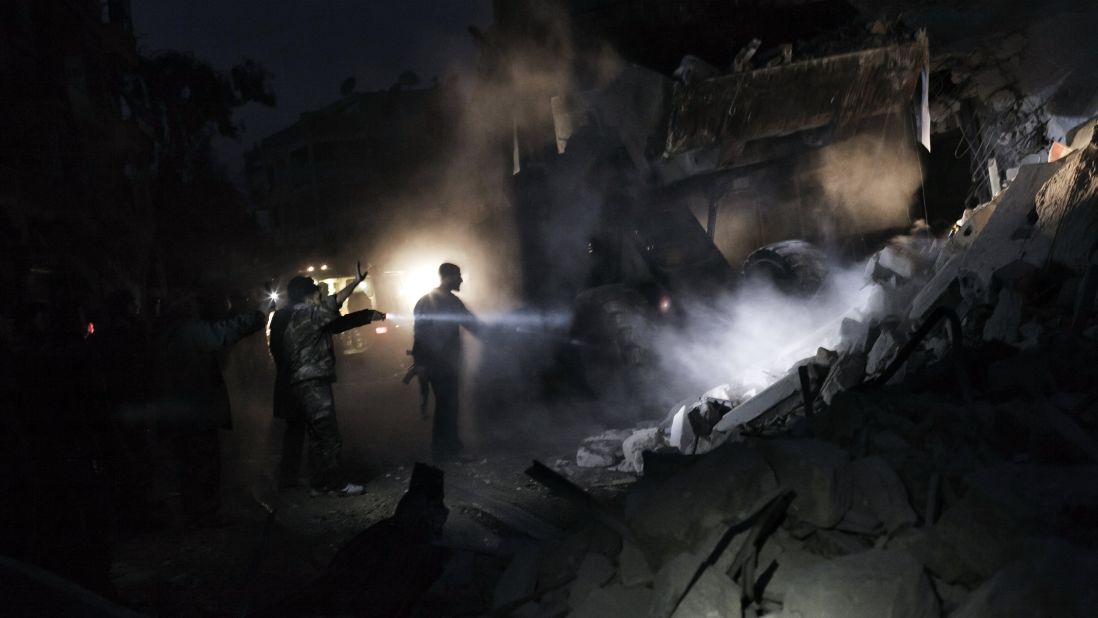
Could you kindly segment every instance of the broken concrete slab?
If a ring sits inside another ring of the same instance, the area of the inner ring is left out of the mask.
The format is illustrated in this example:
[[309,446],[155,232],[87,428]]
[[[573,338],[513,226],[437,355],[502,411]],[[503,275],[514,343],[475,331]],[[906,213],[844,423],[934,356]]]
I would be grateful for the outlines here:
[[878,267],[884,269],[893,274],[905,279],[911,279],[916,275],[917,269],[917,265],[911,254],[894,245],[890,245],[878,252],[876,262]]
[[866,358],[864,354],[856,353],[849,353],[841,356],[833,365],[831,371],[821,387],[820,397],[827,405],[831,405],[834,398],[838,393],[848,390],[863,382],[866,375],[865,369],[866,363]]
[[896,356],[900,348],[900,341],[893,331],[889,330],[883,330],[877,338],[872,348],[869,352],[866,358],[866,362],[865,371],[867,375],[877,375],[884,371]]
[[623,461],[619,470],[640,473],[644,472],[643,452],[655,450],[660,447],[666,445],[667,439],[661,428],[656,427],[642,429],[634,432],[624,440],[622,447],[623,451]]
[[910,543],[909,551],[935,575],[952,584],[975,585],[992,575],[1017,553],[1017,543],[1024,530],[992,500],[971,490],[945,510],[938,522],[922,538]]
[[654,575],[646,557],[637,546],[629,542],[625,542],[618,557],[619,576],[622,586],[631,587],[649,584],[653,581]]
[[529,543],[522,543],[515,552],[508,566],[496,584],[492,599],[493,607],[498,608],[514,602],[527,596],[535,590],[538,578],[540,546]]
[[1008,564],[972,592],[950,617],[955,618],[1027,618],[1038,616],[1057,618],[1072,616],[1092,616],[1098,604],[1098,587],[1094,587],[1094,578],[1098,570],[1098,553],[1081,549],[1060,541],[1046,541],[1030,547],[1023,557]]
[[884,524],[886,530],[891,532],[904,525],[914,525],[918,518],[909,501],[907,490],[899,476],[884,459],[878,456],[871,456],[853,461],[849,466],[854,484],[854,502],[864,506]]
[[782,438],[758,441],[758,447],[766,461],[774,471],[779,484],[797,493],[790,508],[791,515],[818,527],[828,528],[838,523],[850,507],[853,494],[853,480],[847,463],[849,456],[845,450],[832,444],[818,440]]
[[576,459],[576,464],[580,467],[594,468],[595,467],[609,467],[615,465],[618,460],[612,456],[597,452],[585,446],[580,446],[577,452]]
[[763,593],[764,598],[775,601],[782,602],[790,590],[791,584],[801,578],[804,572],[826,561],[826,559],[802,548],[791,548],[783,551],[776,561],[776,566],[770,572],[769,578],[765,582]]
[[1022,166],[1013,183],[994,200],[995,208],[985,227],[975,239],[965,254],[959,268],[960,272],[970,274],[983,289],[989,289],[994,271],[1018,259],[1022,259],[1036,266],[1044,266],[1050,247],[1041,247],[1029,244],[1027,240],[1033,232],[1038,219],[1036,198],[1041,188],[1063,167],[1063,161],[1053,163]]
[[726,575],[714,569],[707,569],[697,580],[672,614],[672,618],[741,618],[742,612],[739,587]]
[[653,586],[654,595],[649,614],[653,618],[665,618],[671,615],[679,601],[697,572],[699,565],[704,561],[705,556],[699,553],[681,552],[673,556],[662,565],[656,574]]
[[1019,329],[1023,320],[1023,300],[1020,294],[1010,289],[1004,289],[999,292],[995,308],[991,316],[985,323],[982,336],[985,341],[999,341],[1004,343],[1013,344],[1019,342]]
[[584,439],[577,452],[576,462],[579,467],[608,467],[616,464],[623,458],[623,441],[631,435],[631,430],[609,430],[600,434]]
[[[1062,167],[1045,183],[1036,196],[1035,205],[1037,220],[1035,233],[1028,239],[1026,248],[1034,257],[1047,256],[1047,263],[1059,265],[1080,273],[1085,271],[1095,250],[1098,237],[1098,145],[1091,144],[1082,150],[1065,159]],[[1044,267],[1046,262],[1033,262],[1036,266]]]
[[576,572],[576,578],[569,587],[569,602],[574,607],[580,607],[590,594],[595,590],[603,586],[613,578],[615,571],[614,566],[607,557],[597,553],[587,553]]
[[907,315],[910,320],[920,321],[934,309],[940,306],[956,307],[961,299],[959,287],[957,280],[962,265],[965,259],[965,254],[958,254],[950,258],[939,267],[932,278],[926,283],[912,301]]
[[752,513],[761,499],[775,491],[778,486],[774,473],[759,451],[742,443],[729,443],[713,451],[697,462],[676,472],[662,483],[643,479],[634,486],[625,501],[625,513],[631,527],[654,557],[668,556],[685,548],[693,548],[716,528],[725,529],[727,521],[736,521]]
[[874,547],[867,536],[848,533],[836,529],[818,529],[805,540],[806,549],[827,558],[835,558],[864,552]]
[[592,591],[582,603],[570,614],[570,618],[605,618],[609,616],[644,616],[648,615],[654,599],[654,592],[645,588],[633,588],[627,589],[621,586],[613,585]]
[[839,351],[847,353],[864,354],[869,346],[870,325],[865,321],[848,318],[844,318],[840,325],[840,340]]
[[940,615],[938,600],[921,564],[904,551],[871,550],[857,554],[818,564],[796,573],[788,583],[782,606],[784,618],[878,618],[886,616],[893,618],[934,618]]
[[739,405],[723,416],[714,427],[715,431],[728,432],[738,426],[753,420],[778,405],[794,397],[799,397],[800,389],[799,375],[795,371],[788,374],[750,399]]

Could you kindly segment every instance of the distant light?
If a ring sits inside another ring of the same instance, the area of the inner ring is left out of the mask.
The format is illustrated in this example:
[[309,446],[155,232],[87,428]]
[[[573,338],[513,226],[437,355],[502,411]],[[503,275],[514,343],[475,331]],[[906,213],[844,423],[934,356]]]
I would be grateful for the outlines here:
[[384,326],[378,326],[380,327],[376,327],[375,332],[378,334],[385,334],[388,332],[388,328]]
[[87,325],[87,335],[93,335],[95,331],[95,326],[93,322],[89,322]]
[[271,301],[276,302],[280,299],[280,295],[279,292],[275,291],[271,291],[268,295],[268,299]]
[[315,271],[315,267],[311,266],[310,266],[305,270],[308,272],[313,272]]
[[324,271],[328,270],[328,266],[327,264],[323,264],[320,268],[323,272]]
[[662,313],[666,313],[670,311],[672,304],[672,299],[668,295],[664,295],[660,298],[659,305],[659,311]]

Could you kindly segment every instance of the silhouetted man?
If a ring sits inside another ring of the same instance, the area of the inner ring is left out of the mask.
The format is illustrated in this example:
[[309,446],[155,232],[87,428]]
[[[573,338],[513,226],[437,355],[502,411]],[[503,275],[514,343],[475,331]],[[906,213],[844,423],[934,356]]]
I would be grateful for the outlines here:
[[218,359],[218,353],[263,328],[270,308],[266,302],[259,308],[236,307],[234,315],[216,320],[202,319],[197,297],[193,293],[185,292],[180,294],[158,327],[154,342],[155,362],[159,400],[157,415],[159,434],[168,440],[179,466],[184,525],[197,526],[220,524],[220,471],[219,429],[232,429],[230,400]]
[[426,378],[435,396],[436,401],[432,440],[432,456],[437,463],[459,457],[462,450],[458,424],[460,385],[463,361],[463,355],[460,331],[462,327],[479,336],[481,324],[454,293],[459,290],[463,281],[459,267],[449,262],[439,266],[440,286],[419,299],[414,309],[414,340],[412,353],[416,367]]
[[303,414],[309,438],[309,459],[311,470],[311,483],[313,490],[344,495],[356,495],[364,492],[364,486],[347,481],[339,461],[342,444],[336,417],[331,383],[336,379],[332,334],[385,318],[385,314],[368,309],[340,317],[339,309],[367,275],[359,269],[356,279],[334,295],[323,296],[318,285],[309,277],[295,277],[289,284],[289,297],[303,299],[293,305],[284,326],[278,323],[280,344],[275,344],[276,325],[272,325],[272,345],[277,345],[276,363],[282,358],[282,369],[288,376],[290,404],[298,409],[289,412]]

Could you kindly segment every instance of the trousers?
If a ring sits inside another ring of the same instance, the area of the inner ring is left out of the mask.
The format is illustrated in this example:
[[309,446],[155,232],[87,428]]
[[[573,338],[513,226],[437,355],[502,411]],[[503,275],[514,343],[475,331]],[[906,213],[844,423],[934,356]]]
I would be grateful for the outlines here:
[[459,432],[460,371],[453,369],[432,369],[427,372],[427,379],[435,398],[435,409],[432,432],[432,457],[435,462],[442,462],[457,458],[461,453],[463,447]]
[[331,382],[324,379],[312,379],[290,385],[295,404],[299,406],[303,416],[308,439],[310,475],[310,483],[314,488],[324,490],[340,489],[346,484],[347,480],[343,472],[340,457],[342,442],[336,417]]

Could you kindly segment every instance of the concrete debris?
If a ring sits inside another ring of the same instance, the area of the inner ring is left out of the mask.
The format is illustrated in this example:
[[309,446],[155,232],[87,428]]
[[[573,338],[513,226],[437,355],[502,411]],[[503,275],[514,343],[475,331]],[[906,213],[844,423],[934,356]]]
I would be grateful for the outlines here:
[[[1034,235],[1027,241],[1027,250],[1040,256],[1046,256],[1049,263],[1068,268],[1076,272],[1084,272],[1090,263],[1098,233],[1098,145],[1091,144],[1076,154],[1066,159],[1062,167],[1041,188],[1036,197],[1037,226]],[[1032,261],[1035,265],[1043,267],[1045,263]]]
[[783,602],[786,596],[790,592],[792,584],[803,578],[803,573],[820,564],[826,562],[825,558],[798,547],[791,549],[787,549],[775,560],[776,566],[763,571],[770,570],[771,574],[764,590],[764,597],[772,601]]
[[585,602],[589,594],[601,587],[612,579],[615,573],[615,568],[608,558],[598,553],[587,553],[576,572],[576,577],[569,589],[569,602],[574,607],[579,607]]
[[901,479],[882,457],[872,456],[853,461],[849,467],[853,478],[854,488],[854,504],[865,507],[884,525],[886,530],[891,532],[905,525],[914,525],[918,518],[910,504],[906,489]]
[[[1032,163],[1033,157],[988,153],[1011,172],[992,179],[1006,187],[988,202],[965,212],[946,239],[898,237],[872,256],[865,267],[863,303],[835,321],[838,338],[758,393],[740,393],[725,385],[676,405],[662,425],[588,438],[580,448],[586,460],[644,476],[625,491],[622,514],[604,505],[600,521],[623,540],[619,552],[582,546],[553,576],[576,576],[575,615],[617,612],[635,594],[634,615],[914,617],[1053,616],[1087,615],[1098,602],[1091,598],[1098,543],[1098,433],[1094,367],[1098,366],[1098,151],[1091,122],[1081,128],[1070,151],[1054,163]],[[733,158],[740,120],[695,113],[707,95],[723,101],[761,73],[756,71],[700,78],[706,67],[685,62],[674,104],[678,115],[666,142],[669,153],[716,145]],[[1020,95],[1012,75],[962,60],[944,68],[960,88],[985,98],[979,113],[1040,116],[1042,105]],[[775,504],[775,495],[785,500],[779,514],[759,506]],[[952,115],[959,100],[935,103]],[[736,113],[748,113],[761,101],[748,101]],[[1029,125],[1002,139],[1021,140]],[[763,511],[772,527],[759,531]]]
[[672,615],[672,618],[739,618],[743,615],[740,600],[740,590],[728,576],[712,569],[704,572],[691,588]]
[[861,353],[849,353],[842,356],[836,361],[820,390],[820,397],[829,406],[835,396],[839,393],[862,383],[866,375],[866,357]]
[[866,360],[865,371],[867,375],[876,375],[882,372],[892,361],[896,356],[900,347],[900,343],[892,331],[884,331],[877,338],[872,348],[867,355]]
[[758,450],[741,443],[729,443],[709,453],[700,461],[680,471],[662,482],[641,482],[630,491],[625,502],[625,514],[630,526],[653,556],[667,556],[684,548],[692,550],[715,529],[726,527],[724,522],[741,519],[752,512],[762,498],[778,489],[778,482],[772,470]]
[[493,607],[498,608],[511,603],[528,595],[536,589],[540,548],[536,545],[526,543],[522,545],[515,553],[509,565],[497,582],[493,596]]
[[621,584],[626,587],[646,585],[653,581],[654,575],[648,562],[642,551],[633,543],[625,542],[618,557],[619,573]]
[[857,354],[863,354],[868,351],[869,341],[868,342],[871,330],[868,322],[847,317],[843,319],[840,325],[840,342],[839,351]]
[[1012,184],[996,197],[994,209],[984,228],[980,231],[967,250],[959,267],[960,272],[970,274],[981,289],[989,289],[993,272],[1020,258],[1038,267],[1044,267],[1049,248],[1029,244],[1028,239],[1033,235],[1038,216],[1036,198],[1038,191],[1063,167],[1063,162],[1023,166]]
[[609,467],[615,465],[618,461],[615,457],[593,450],[586,446],[582,446],[577,450],[576,460],[576,464],[581,467]]
[[616,585],[594,590],[587,597],[569,616],[573,618],[604,618],[608,616],[647,616],[652,603],[654,594],[651,590],[644,588],[636,588],[628,589]]
[[1021,296],[1012,290],[1006,289],[999,292],[998,301],[992,314],[985,324],[982,337],[987,341],[999,341],[1005,343],[1017,343],[1019,339],[1019,331],[1023,318],[1023,302]]
[[902,253],[900,249],[890,245],[877,254],[876,265],[885,270],[899,277],[910,279],[914,277],[916,273],[916,264],[910,254]]
[[783,618],[879,618],[885,616],[896,618],[932,618],[940,615],[938,600],[921,565],[908,554],[898,551],[873,550],[818,564],[801,571],[789,582],[783,605]]
[[1030,548],[1023,557],[1008,564],[970,594],[964,602],[951,616],[955,618],[1018,618],[1036,616],[1058,617],[1092,615],[1098,604],[1098,589],[1094,585],[1094,574],[1098,572],[1098,552],[1086,551],[1058,541],[1047,541]]
[[726,432],[755,419],[774,408],[799,396],[800,388],[799,376],[795,370],[724,415],[714,427],[716,431]]
[[623,441],[633,433],[629,430],[610,430],[598,435],[587,438],[583,441],[577,453],[576,460],[577,465],[581,467],[608,467],[618,464],[624,456],[623,449]]
[[620,471],[644,473],[643,451],[653,451],[667,444],[667,438],[662,429],[658,427],[647,428],[633,432],[623,443],[623,461],[619,468]]
[[835,445],[817,440],[776,439],[761,441],[758,446],[775,473],[779,484],[792,489],[797,494],[790,509],[791,515],[818,527],[828,528],[838,523],[851,505],[853,494],[853,478],[848,464],[849,456],[846,451]]

